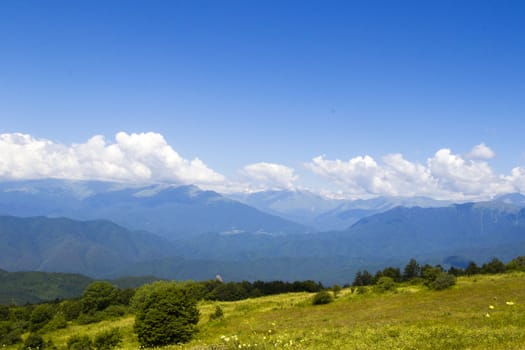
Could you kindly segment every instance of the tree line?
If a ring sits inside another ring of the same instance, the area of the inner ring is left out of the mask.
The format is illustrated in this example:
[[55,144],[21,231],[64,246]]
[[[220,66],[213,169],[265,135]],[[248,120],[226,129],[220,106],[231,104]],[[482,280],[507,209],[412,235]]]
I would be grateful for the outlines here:
[[473,261],[469,262],[465,268],[452,266],[447,270],[441,265],[433,265],[428,264],[420,265],[415,259],[411,259],[405,266],[403,270],[396,267],[387,267],[372,274],[366,270],[361,270],[357,272],[351,286],[353,287],[372,286],[387,281],[391,281],[395,283],[411,281],[415,282],[420,281],[426,285],[431,289],[439,290],[449,287],[455,283],[455,277],[462,276],[470,276],[478,274],[493,274],[504,273],[508,271],[525,271],[525,256],[520,256],[513,259],[506,264],[497,258],[493,258],[479,266]]

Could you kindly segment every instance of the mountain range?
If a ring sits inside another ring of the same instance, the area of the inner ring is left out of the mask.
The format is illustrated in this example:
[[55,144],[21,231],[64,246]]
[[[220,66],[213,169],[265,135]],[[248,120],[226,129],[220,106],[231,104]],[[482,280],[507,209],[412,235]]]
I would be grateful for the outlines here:
[[133,230],[145,230],[162,236],[169,239],[175,239],[210,232],[219,232],[224,234],[257,233],[274,235],[307,233],[313,231],[308,227],[262,211],[225,197],[213,191],[203,191],[195,186],[168,186],[164,185],[125,187],[119,184],[96,182],[78,182],[54,180],[28,181],[4,183],[0,186],[0,214],[18,216],[33,216],[66,217],[79,220],[89,220],[106,219]]
[[[0,188],[0,268],[10,271],[28,270],[79,273],[98,278],[149,275],[165,278],[188,279],[209,279],[220,273],[226,280],[282,279],[287,280],[314,279],[329,283],[349,283],[356,271],[363,269],[373,271],[387,265],[402,267],[411,257],[423,263],[463,266],[472,260],[482,262],[496,256],[501,259],[510,259],[525,253],[525,197],[520,194],[508,194],[487,202],[453,204],[421,198],[380,198],[356,201],[339,201],[326,199],[311,193],[286,191],[237,196],[243,203],[211,191],[203,191],[194,186],[140,186],[125,188],[110,183],[80,183],[47,181],[3,183]],[[346,217],[350,226],[320,232],[315,228],[321,217]],[[296,223],[301,217],[310,218]]]
[[265,212],[280,216],[289,220],[299,222],[312,227],[317,231],[340,230],[346,229],[362,218],[389,210],[398,206],[442,207],[452,204],[453,202],[422,197],[379,197],[368,199],[347,200],[326,198],[306,190],[280,190],[278,191],[266,191],[244,194],[231,194],[230,197]]

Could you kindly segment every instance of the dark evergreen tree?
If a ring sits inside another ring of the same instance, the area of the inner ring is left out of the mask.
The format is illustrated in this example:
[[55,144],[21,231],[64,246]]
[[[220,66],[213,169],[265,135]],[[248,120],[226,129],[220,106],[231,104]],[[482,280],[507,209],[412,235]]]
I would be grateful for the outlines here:
[[465,270],[465,274],[469,276],[474,275],[480,273],[480,269],[475,262],[471,261],[468,265]]
[[365,286],[374,284],[374,277],[366,270],[362,270],[364,271],[357,271],[356,275],[352,284],[352,286]]
[[496,258],[493,258],[490,262],[483,264],[481,268],[481,273],[487,274],[491,274],[502,273],[506,271],[506,267],[504,263],[500,260]]
[[511,260],[507,265],[507,270],[521,271],[525,271],[525,256],[519,256]]
[[387,267],[382,271],[381,276],[384,276],[392,278],[395,282],[400,282],[401,280],[401,273],[399,268],[391,267]]
[[421,271],[421,267],[417,262],[416,260],[412,258],[407,264],[404,269],[403,274],[403,280],[407,281],[415,278],[420,277]]
[[449,274],[456,276],[461,276],[465,274],[465,271],[463,269],[452,266],[452,267],[449,268],[448,273]]

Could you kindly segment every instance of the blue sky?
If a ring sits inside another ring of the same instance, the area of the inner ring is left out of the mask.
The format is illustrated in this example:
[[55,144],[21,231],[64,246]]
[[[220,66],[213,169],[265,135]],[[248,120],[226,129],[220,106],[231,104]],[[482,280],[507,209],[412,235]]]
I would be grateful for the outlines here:
[[[37,140],[45,139],[67,148],[84,142],[96,135],[104,135],[107,144],[116,144],[116,133],[157,133],[184,160],[200,159],[210,171],[221,175],[222,182],[262,181],[259,186],[279,187],[278,177],[286,173],[280,187],[312,187],[347,192],[354,196],[389,194],[490,195],[508,190],[522,190],[521,172],[490,193],[483,192],[486,182],[476,180],[480,172],[491,184],[525,166],[525,4],[520,1],[84,1],[7,1],[0,2],[0,134],[24,133]],[[421,165],[446,191],[410,191],[391,182],[407,180],[403,171],[392,178],[387,169],[380,173],[357,173],[350,160],[368,155],[383,169],[383,156],[397,152],[412,164]],[[456,167],[455,180],[443,176],[444,169],[432,171],[428,161],[444,148],[463,160],[467,170]],[[60,172],[37,170],[15,172],[13,168],[30,163],[11,158],[0,171],[0,177],[60,176]],[[496,154],[467,157],[474,146],[483,144]],[[456,183],[463,173],[474,178],[479,187]],[[367,174],[387,183],[374,187],[361,178]],[[313,158],[324,155],[323,161],[312,167]],[[251,172],[245,166],[265,163]],[[280,165],[293,170],[293,175],[283,169],[268,164]]]

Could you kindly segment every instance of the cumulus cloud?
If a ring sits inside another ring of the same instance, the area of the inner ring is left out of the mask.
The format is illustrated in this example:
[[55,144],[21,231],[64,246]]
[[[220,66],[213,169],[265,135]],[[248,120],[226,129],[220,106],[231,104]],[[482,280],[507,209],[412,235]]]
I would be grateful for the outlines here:
[[188,183],[204,185],[219,183],[225,180],[223,176],[209,168],[199,159],[188,160],[181,157],[166,141],[162,135],[152,132],[146,133],[130,134],[120,132],[116,134],[114,142],[107,142],[103,136],[98,135],[94,136],[84,143],[68,145],[59,144],[47,139],[39,139],[26,134],[15,133],[11,134],[0,134],[0,179],[26,179],[53,178],[83,180],[98,180],[132,182],[157,182]]
[[451,192],[466,194],[467,196],[480,194],[489,196],[493,193],[497,194],[511,189],[508,182],[503,177],[495,175],[489,165],[486,161],[465,160],[459,155],[454,154],[448,149],[442,149],[437,152],[433,158],[428,159],[427,163],[432,175],[439,183],[440,187]]
[[490,198],[498,194],[525,190],[525,168],[514,168],[512,174],[507,176],[495,174],[486,160],[495,154],[489,148],[482,144],[473,148],[477,151],[475,159],[466,159],[460,155],[452,153],[451,149],[440,149],[423,164],[406,160],[401,154],[391,154],[384,156],[379,163],[370,156],[359,156],[346,161],[340,160],[330,160],[323,156],[314,157],[311,162],[305,164],[306,168],[315,173],[334,182],[347,196],[357,197],[383,195],[396,196],[427,196],[439,199],[485,199]]
[[[262,162],[247,165],[240,170],[241,181],[231,181],[209,167],[199,159],[185,159],[170,146],[161,134],[151,132],[132,134],[118,132],[113,140],[107,140],[101,135],[94,136],[85,142],[67,145],[21,133],[0,134],[0,180],[35,179],[48,178],[146,183],[193,184],[221,192],[246,192],[273,189],[294,189],[303,188],[295,169],[281,164]],[[488,162],[496,154],[482,142],[465,155],[457,154],[446,148],[441,149],[422,163],[407,160],[400,153],[388,154],[376,160],[368,155],[354,157],[347,160],[329,159],[325,156],[318,156],[305,164],[305,168],[327,180],[318,191],[326,196],[341,198],[361,198],[385,195],[392,196],[424,196],[440,199],[462,200],[487,199],[502,193],[517,192],[525,193],[525,167],[515,167],[510,174],[496,174]]]
[[294,189],[294,182],[298,181],[298,176],[294,174],[294,169],[280,164],[261,162],[259,163],[251,164],[244,167],[241,171],[241,173],[245,179],[249,181],[252,186],[256,186],[257,189]]
[[495,152],[490,148],[483,143],[480,144],[475,146],[474,146],[471,151],[466,156],[470,159],[487,160],[491,159],[495,157]]

